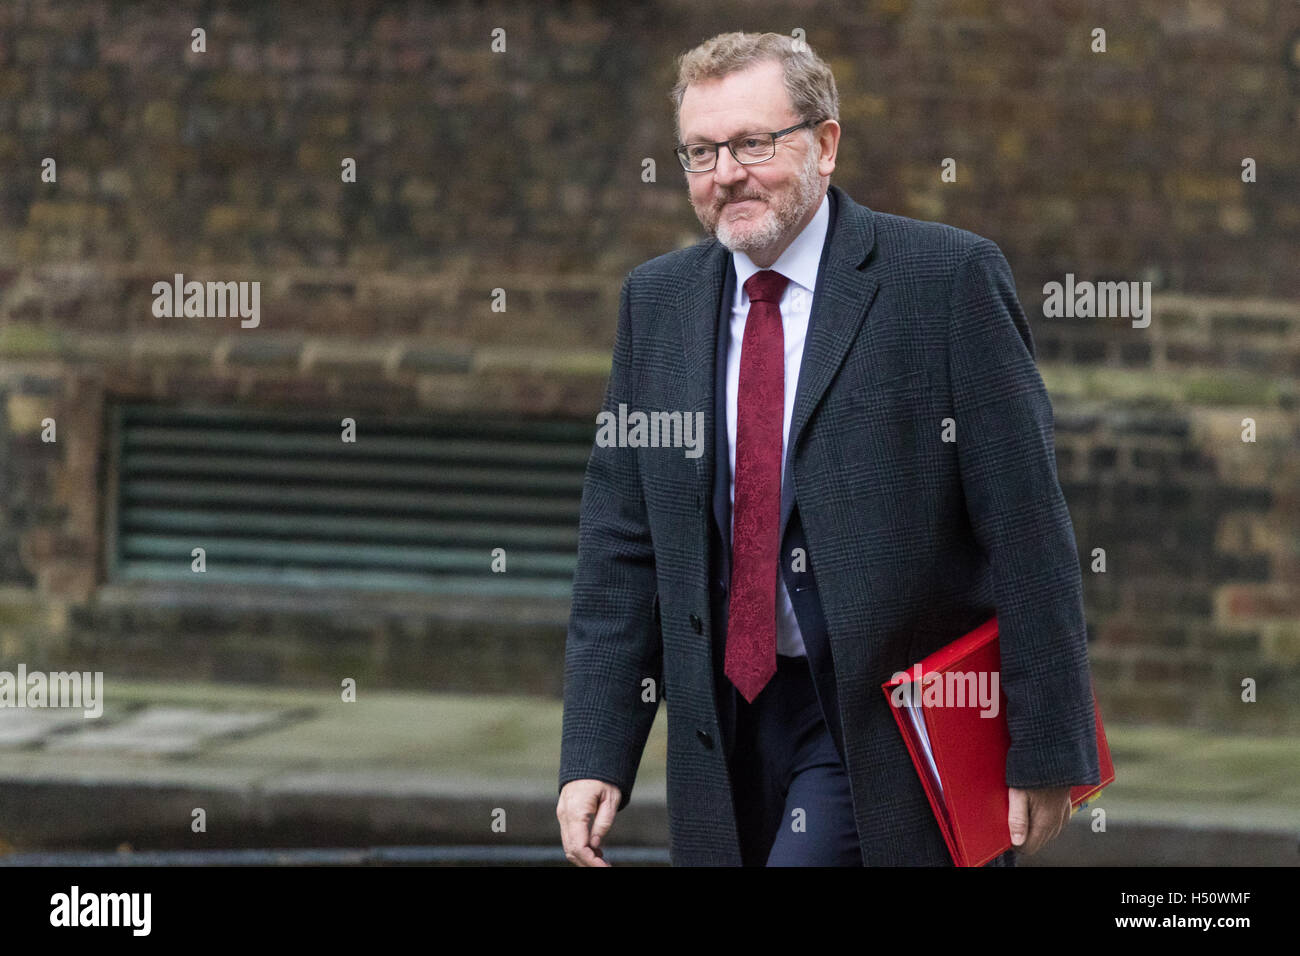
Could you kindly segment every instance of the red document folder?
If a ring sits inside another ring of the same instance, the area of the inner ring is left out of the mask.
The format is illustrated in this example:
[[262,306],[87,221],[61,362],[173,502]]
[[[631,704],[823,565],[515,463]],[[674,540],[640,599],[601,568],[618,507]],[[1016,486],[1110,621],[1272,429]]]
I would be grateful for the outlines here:
[[[1012,847],[1007,821],[1009,806],[1005,769],[1010,740],[1006,715],[1006,698],[992,676],[1000,672],[997,618],[993,617],[882,686],[956,866],[981,866]],[[1074,809],[1114,780],[1114,770],[1099,710],[1095,718],[1101,783],[1072,787],[1069,798]]]

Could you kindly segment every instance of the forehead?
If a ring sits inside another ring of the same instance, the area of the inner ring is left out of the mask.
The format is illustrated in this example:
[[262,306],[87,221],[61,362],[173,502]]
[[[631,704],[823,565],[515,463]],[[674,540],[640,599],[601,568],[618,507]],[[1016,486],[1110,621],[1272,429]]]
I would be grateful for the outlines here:
[[727,139],[749,132],[776,130],[797,122],[789,96],[784,86],[782,66],[777,60],[762,62],[723,77],[691,84],[684,92],[679,115],[683,142],[716,141]]

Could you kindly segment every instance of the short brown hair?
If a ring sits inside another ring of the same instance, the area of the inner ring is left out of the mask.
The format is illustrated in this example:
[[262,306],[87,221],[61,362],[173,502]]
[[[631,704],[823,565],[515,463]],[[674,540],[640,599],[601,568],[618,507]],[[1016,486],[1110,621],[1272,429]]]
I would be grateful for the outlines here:
[[678,57],[678,79],[669,96],[674,105],[676,132],[680,141],[680,108],[687,86],[701,81],[720,78],[772,59],[782,64],[785,86],[795,111],[803,120],[838,119],[838,93],[833,75],[827,64],[804,42],[801,49],[796,49],[794,38],[782,34],[731,32],[714,36]]

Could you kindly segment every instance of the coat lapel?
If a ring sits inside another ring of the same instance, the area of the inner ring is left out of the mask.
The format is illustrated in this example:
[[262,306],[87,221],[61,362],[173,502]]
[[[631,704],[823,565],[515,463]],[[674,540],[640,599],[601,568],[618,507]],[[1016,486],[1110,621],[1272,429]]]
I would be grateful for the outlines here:
[[780,534],[783,539],[794,501],[793,465],[803,430],[837,372],[857,335],[878,288],[878,279],[862,268],[875,244],[871,210],[853,202],[841,189],[833,185],[828,188],[834,193],[836,212],[813,298],[789,434],[783,482]]
[[788,442],[789,449],[795,448],[802,431],[854,341],[877,289],[878,279],[860,269],[875,243],[870,211],[855,203],[833,185],[837,193],[838,207],[837,219],[813,301]]
[[[696,494],[703,496],[703,501],[711,503],[717,445],[715,403],[715,352],[717,345],[717,317],[726,272],[730,262],[730,253],[715,239],[704,246],[697,277],[683,286],[673,308],[679,318],[684,351],[684,365],[686,373],[686,390],[683,401],[683,412],[703,412],[707,424],[703,454],[696,460]],[[725,420],[719,426],[725,428]]]

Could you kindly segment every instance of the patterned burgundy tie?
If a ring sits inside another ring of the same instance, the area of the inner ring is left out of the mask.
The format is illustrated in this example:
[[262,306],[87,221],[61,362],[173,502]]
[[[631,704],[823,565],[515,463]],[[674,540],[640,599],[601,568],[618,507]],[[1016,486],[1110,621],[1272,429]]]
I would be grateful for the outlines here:
[[738,386],[734,491],[733,557],[724,672],[750,704],[776,672],[776,592],[779,569],[779,526],[784,406],[784,335],[779,300],[790,279],[777,272],[762,269],[743,284],[751,302],[743,335]]

